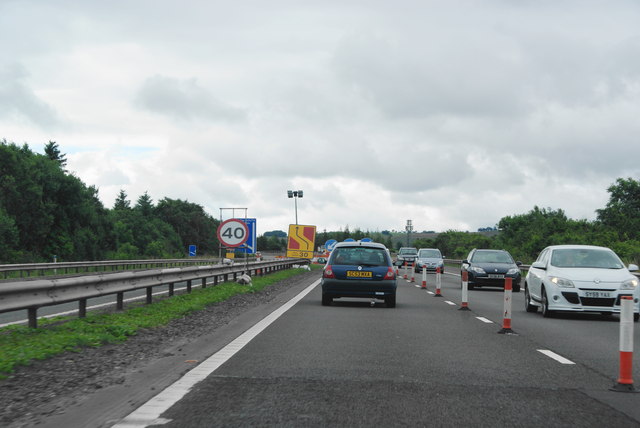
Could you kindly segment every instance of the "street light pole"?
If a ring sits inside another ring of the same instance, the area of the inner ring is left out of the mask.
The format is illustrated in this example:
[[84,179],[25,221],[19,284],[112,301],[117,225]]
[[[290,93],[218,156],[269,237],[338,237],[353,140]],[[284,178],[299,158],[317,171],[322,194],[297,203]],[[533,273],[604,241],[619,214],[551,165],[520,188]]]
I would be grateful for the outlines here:
[[295,212],[295,224],[298,225],[297,204],[297,198],[302,198],[303,196],[303,191],[301,190],[294,191],[290,190],[287,191],[288,197],[289,198],[294,198]]

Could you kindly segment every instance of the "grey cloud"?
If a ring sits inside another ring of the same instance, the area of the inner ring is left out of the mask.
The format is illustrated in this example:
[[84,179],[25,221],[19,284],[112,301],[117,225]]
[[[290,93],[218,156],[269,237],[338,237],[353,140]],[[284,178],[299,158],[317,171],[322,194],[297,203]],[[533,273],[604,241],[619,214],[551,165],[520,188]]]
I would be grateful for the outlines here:
[[245,112],[224,103],[208,92],[206,88],[199,85],[196,79],[180,80],[173,78],[161,76],[154,76],[146,80],[142,85],[136,96],[135,103],[140,107],[152,112],[183,120],[196,119],[210,121],[238,121],[245,119]]
[[28,85],[24,83],[28,76],[26,69],[22,66],[17,64],[13,64],[0,69],[0,117],[9,117],[16,116],[21,118],[25,118],[42,128],[48,128],[55,127],[59,122],[56,112],[52,107],[38,97],[35,93]]

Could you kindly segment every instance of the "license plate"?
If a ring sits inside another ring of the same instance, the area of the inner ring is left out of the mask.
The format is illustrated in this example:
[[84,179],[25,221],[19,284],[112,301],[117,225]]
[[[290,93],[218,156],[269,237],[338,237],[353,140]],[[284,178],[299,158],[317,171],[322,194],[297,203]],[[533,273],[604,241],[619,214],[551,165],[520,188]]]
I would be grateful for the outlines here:
[[612,297],[610,292],[602,291],[585,291],[584,294],[585,297],[596,298],[608,298]]
[[372,276],[373,276],[371,271],[347,271],[345,275],[349,278],[372,278]]
[[492,279],[504,279],[505,276],[501,274],[488,274],[488,277]]

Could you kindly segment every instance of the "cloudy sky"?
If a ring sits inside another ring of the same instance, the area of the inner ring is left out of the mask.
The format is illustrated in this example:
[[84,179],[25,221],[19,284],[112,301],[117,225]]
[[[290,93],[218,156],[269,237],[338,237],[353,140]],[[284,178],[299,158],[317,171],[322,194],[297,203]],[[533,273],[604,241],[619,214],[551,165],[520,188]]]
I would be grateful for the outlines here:
[[258,218],[258,233],[282,228],[295,221],[293,200],[287,198],[287,190],[303,189],[304,197],[298,201],[298,222],[329,230],[358,227],[369,230],[402,229],[410,218],[416,230],[471,230],[496,224],[503,216],[526,213],[535,206],[563,209],[571,219],[591,219],[608,201],[607,187],[619,177],[640,178],[640,4],[636,1],[544,0],[392,1],[370,0],[171,1],[167,0],[87,1],[65,0],[0,0],[0,137],[40,152],[49,140],[56,141],[68,159],[67,168],[88,185],[97,185],[104,205],[110,208],[122,188],[133,202],[146,191],[155,202],[165,197],[197,203],[218,219],[222,207],[248,207],[248,216]]

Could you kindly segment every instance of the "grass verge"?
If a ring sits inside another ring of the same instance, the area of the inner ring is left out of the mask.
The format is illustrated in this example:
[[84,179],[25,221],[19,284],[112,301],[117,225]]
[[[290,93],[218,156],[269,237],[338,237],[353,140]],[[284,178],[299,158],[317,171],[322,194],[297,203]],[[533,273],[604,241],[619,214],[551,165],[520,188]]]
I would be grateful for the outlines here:
[[216,286],[203,289],[194,289],[191,294],[182,294],[148,305],[133,307],[123,312],[106,314],[89,313],[86,318],[64,317],[41,320],[39,329],[31,329],[26,326],[14,325],[0,329],[0,379],[6,378],[17,366],[30,364],[33,360],[40,360],[69,351],[79,352],[83,347],[98,347],[104,344],[122,342],[143,328],[161,327],[173,320],[202,309],[209,305],[223,301],[235,295],[260,291],[266,287],[284,279],[306,272],[302,269],[288,269],[252,279],[253,286],[249,287],[232,282],[223,283]]

